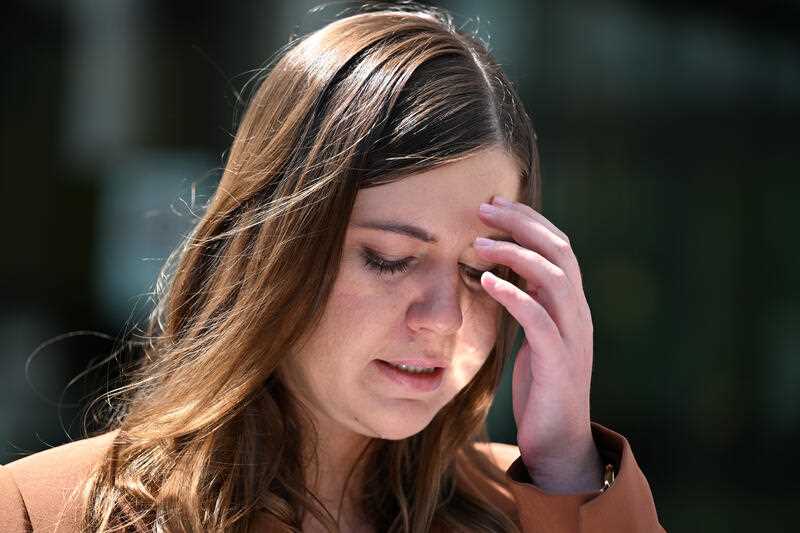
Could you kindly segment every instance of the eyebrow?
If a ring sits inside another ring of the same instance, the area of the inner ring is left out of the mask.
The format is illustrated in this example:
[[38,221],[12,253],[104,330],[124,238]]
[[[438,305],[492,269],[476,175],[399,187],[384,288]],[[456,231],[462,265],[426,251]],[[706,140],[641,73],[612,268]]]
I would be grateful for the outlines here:
[[[368,221],[359,223],[353,223],[354,226],[361,228],[380,230],[399,234],[419,240],[426,243],[437,244],[440,239],[435,235],[420,227],[405,223],[396,221]],[[491,235],[487,238],[500,241],[513,242],[512,237],[504,235]]]

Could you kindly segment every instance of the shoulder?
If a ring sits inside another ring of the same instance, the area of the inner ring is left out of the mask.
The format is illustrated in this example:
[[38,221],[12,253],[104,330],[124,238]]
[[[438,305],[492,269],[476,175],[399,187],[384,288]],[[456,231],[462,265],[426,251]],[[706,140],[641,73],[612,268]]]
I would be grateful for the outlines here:
[[495,442],[478,442],[474,444],[474,448],[481,453],[498,467],[504,471],[508,469],[514,461],[520,457],[519,446]]
[[[77,526],[73,516],[64,516],[64,510],[69,509],[74,510],[75,506],[70,504],[82,482],[86,480],[92,468],[105,454],[112,444],[117,432],[113,431],[98,436],[75,441],[27,456],[0,467],[0,509],[4,514],[25,516],[34,531],[70,531]],[[26,531],[26,529],[13,528],[8,531]],[[63,527],[54,527],[60,522]]]
[[21,495],[15,481],[6,467],[0,465],[0,531],[17,532],[26,532],[31,530],[28,515]]

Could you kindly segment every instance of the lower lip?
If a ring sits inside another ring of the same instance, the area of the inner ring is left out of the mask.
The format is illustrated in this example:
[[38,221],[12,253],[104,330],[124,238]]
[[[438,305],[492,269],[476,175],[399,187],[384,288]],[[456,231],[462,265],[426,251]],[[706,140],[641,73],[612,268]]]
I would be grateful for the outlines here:
[[381,360],[375,360],[380,373],[392,381],[406,388],[419,392],[431,392],[439,388],[442,382],[444,374],[444,369],[437,367],[435,371],[430,373],[412,373],[401,370],[386,362]]

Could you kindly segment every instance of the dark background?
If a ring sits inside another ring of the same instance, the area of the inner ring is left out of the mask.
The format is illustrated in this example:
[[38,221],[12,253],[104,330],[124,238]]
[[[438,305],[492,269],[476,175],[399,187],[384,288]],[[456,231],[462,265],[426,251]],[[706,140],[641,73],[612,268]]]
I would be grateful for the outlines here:
[[[593,419],[625,435],[650,483],[662,523],[670,531],[785,531],[800,496],[800,327],[800,280],[795,219],[800,191],[797,130],[800,113],[800,2],[553,1],[438,2],[485,38],[520,90],[541,139],[545,215],[569,235],[581,264],[595,328],[595,370],[592,392]],[[212,186],[195,190],[195,206],[207,198],[222,167],[240,109],[235,92],[295,33],[317,29],[349,4],[337,4],[310,15],[311,1],[167,2],[125,0],[4,2],[2,9],[2,267],[0,279],[0,463],[82,436],[79,409],[116,370],[108,364],[66,388],[70,380],[113,349],[113,342],[95,335],[68,335],[87,330],[122,338],[148,309],[147,296],[162,260],[192,223],[192,183],[201,179]],[[515,436],[507,386],[498,396],[490,427],[494,439],[512,443]]]

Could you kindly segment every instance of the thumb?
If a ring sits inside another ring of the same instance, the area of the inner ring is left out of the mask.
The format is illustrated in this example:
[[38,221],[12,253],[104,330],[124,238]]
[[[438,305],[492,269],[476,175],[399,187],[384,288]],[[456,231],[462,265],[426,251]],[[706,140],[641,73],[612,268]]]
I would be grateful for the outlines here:
[[512,375],[512,404],[514,417],[518,427],[523,417],[532,382],[531,365],[530,359],[531,355],[529,347],[525,341],[517,352]]

